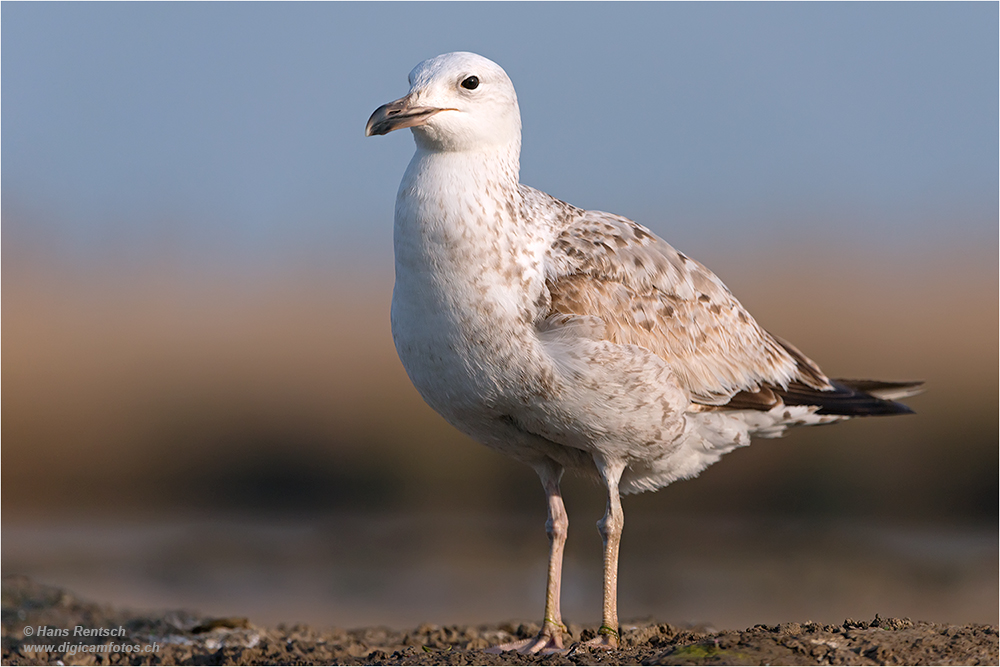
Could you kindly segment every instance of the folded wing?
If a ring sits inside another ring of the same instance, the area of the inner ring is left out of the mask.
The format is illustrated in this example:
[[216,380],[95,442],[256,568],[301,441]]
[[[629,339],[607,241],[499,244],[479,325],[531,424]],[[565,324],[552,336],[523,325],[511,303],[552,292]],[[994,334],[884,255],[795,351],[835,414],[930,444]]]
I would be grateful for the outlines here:
[[605,337],[616,343],[642,346],[667,361],[693,401],[707,409],[769,410],[778,405],[815,405],[828,414],[891,414],[910,410],[888,399],[910,393],[919,384],[830,380],[818,366],[794,347],[763,330],[713,273],[630,219],[601,212],[574,209],[562,217],[566,224],[553,242],[546,259],[546,281],[551,302],[551,315],[595,316],[606,322]]

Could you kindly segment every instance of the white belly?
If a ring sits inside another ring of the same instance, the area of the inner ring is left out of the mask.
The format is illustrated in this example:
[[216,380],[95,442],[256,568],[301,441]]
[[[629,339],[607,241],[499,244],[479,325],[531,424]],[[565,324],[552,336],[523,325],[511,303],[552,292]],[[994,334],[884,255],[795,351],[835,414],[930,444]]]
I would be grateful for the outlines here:
[[473,418],[477,421],[501,414],[508,399],[519,393],[523,384],[530,383],[525,371],[513,369],[515,352],[522,365],[532,357],[527,329],[499,304],[484,302],[477,290],[468,285],[444,289],[439,276],[431,278],[428,274],[408,275],[398,273],[393,295],[391,316],[393,336],[398,355],[411,380],[423,397],[433,408],[458,427],[468,431],[465,422]]

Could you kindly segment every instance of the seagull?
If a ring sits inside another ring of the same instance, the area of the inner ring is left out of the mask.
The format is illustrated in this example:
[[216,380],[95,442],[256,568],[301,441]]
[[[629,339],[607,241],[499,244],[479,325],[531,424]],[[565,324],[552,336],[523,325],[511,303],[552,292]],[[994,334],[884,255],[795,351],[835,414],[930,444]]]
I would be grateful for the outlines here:
[[620,495],[657,490],[676,480],[690,478],[755,436],[779,437],[789,426],[823,424],[858,416],[910,413],[897,399],[917,393],[921,383],[831,379],[796,347],[764,330],[713,273],[642,226],[622,216],[578,208],[519,182],[521,119],[514,86],[501,66],[475,53],[455,52],[424,60],[409,73],[409,94],[376,109],[366,124],[366,137],[410,127],[417,147],[399,185],[394,214],[395,281],[390,315],[394,344],[406,372],[423,399],[450,424],[485,445],[532,467],[540,478],[549,505],[546,527],[550,548],[543,626],[536,637],[494,648],[529,653],[565,651],[569,635],[560,612],[561,571],[568,521],[559,484],[565,469],[598,480],[607,491],[607,511],[597,525],[603,541],[603,623],[590,645],[612,649],[620,642],[617,602],[618,554],[624,524]]

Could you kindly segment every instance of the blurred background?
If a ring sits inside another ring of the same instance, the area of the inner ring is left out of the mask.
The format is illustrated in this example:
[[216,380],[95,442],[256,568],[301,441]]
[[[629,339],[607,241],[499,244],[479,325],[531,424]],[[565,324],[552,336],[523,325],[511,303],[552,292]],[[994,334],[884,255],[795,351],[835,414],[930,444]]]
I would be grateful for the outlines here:
[[[362,129],[372,109],[407,92],[406,74],[418,61],[451,50],[473,50],[501,63],[516,84],[523,118],[522,181],[582,207],[613,211],[636,219],[717,272],[766,329],[794,342],[834,377],[927,380],[927,393],[909,400],[917,415],[803,430],[732,453],[696,479],[627,500],[620,596],[623,617],[741,628],[756,623],[896,616],[943,622],[998,622],[998,7],[995,3],[757,4],[7,3],[2,4],[2,567],[95,599],[138,608],[183,607],[265,623],[306,621],[319,627],[539,620],[547,552],[544,497],[533,472],[464,438],[423,405],[395,356],[387,317],[393,278],[391,226],[395,190],[414,146],[406,132],[365,140]],[[600,489],[570,478],[564,488],[571,522],[563,603],[567,620],[589,624],[600,618]]]

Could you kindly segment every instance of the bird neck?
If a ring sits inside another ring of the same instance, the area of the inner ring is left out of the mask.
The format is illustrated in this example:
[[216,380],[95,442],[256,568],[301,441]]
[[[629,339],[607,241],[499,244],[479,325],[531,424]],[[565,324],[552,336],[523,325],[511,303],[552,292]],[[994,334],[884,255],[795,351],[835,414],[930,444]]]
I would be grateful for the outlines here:
[[[432,151],[418,148],[405,173],[397,196],[396,213],[396,233],[418,234],[426,237],[427,242],[438,241],[446,247],[456,247],[468,244],[484,246],[495,240],[516,235],[521,221],[520,210],[522,197],[518,187],[519,165],[519,141],[509,145],[479,150],[453,151]],[[401,231],[400,224],[410,228]]]
[[487,145],[478,148],[461,150],[443,150],[431,148],[417,141],[417,149],[412,159],[403,183],[405,185],[406,177],[416,170],[423,176],[430,176],[436,179],[438,187],[450,183],[460,183],[462,187],[468,188],[475,185],[498,187],[512,191],[517,189],[519,172],[520,136],[508,143]]
[[[407,169],[397,197],[394,231],[394,240],[397,274],[397,289],[417,290],[425,294],[438,293],[442,302],[451,302],[460,294],[474,300],[498,301],[513,316],[520,317],[529,310],[521,301],[535,297],[541,277],[539,269],[541,247],[531,230],[527,230],[522,211],[523,196],[518,186],[518,154],[515,146],[506,151],[474,152],[434,152],[418,150]],[[523,285],[517,296],[508,295],[509,284]]]

